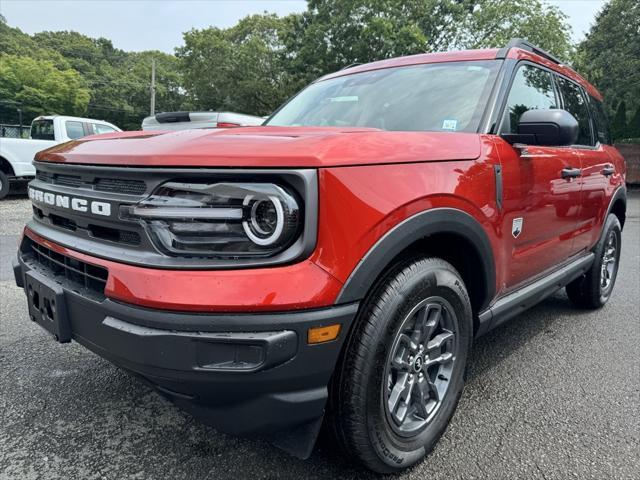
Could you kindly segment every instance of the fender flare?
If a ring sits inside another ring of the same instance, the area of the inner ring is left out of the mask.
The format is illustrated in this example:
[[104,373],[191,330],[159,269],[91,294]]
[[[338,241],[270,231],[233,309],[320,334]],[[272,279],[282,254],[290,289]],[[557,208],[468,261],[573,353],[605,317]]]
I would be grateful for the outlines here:
[[418,213],[408,218],[394,227],[381,238],[376,243],[365,255],[347,279],[336,300],[336,304],[348,303],[362,300],[377,279],[395,257],[408,247],[417,241],[434,234],[451,233],[459,236],[470,242],[474,247],[478,257],[482,260],[484,281],[483,290],[483,303],[480,310],[486,307],[495,296],[496,274],[494,255],[488,236],[481,224],[469,214],[461,210],[450,208],[437,208]]
[[[611,212],[615,203],[620,199],[624,205],[624,209],[626,213],[627,201],[627,190],[624,184],[617,188],[617,189],[613,195],[609,203],[606,214],[604,218],[604,222],[606,222],[606,219]],[[621,227],[624,228],[624,221],[621,221]]]

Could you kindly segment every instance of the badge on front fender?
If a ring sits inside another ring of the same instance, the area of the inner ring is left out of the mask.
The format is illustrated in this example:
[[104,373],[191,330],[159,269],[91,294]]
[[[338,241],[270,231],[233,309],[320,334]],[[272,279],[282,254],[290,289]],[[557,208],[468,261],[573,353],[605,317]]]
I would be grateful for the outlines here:
[[521,217],[513,219],[512,226],[512,234],[514,238],[518,238],[522,231],[523,227],[523,219],[524,218]]

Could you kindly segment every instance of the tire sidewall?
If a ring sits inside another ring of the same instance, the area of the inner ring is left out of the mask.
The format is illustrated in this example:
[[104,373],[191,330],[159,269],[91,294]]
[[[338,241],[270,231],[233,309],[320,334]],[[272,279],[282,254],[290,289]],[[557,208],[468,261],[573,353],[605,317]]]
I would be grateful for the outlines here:
[[[472,322],[471,309],[464,285],[458,275],[453,271],[445,269],[432,269],[419,271],[403,284],[391,301],[382,306],[384,319],[374,338],[378,345],[371,358],[366,359],[372,371],[366,390],[367,430],[372,445],[381,461],[393,470],[405,468],[418,462],[431,450],[445,429],[456,407],[464,385],[464,371],[472,337]],[[389,425],[383,401],[383,374],[389,351],[392,347],[397,331],[412,308],[421,301],[432,296],[440,296],[449,302],[455,313],[457,320],[459,348],[447,393],[435,416],[423,431],[410,438],[400,437]]]
[[2,199],[7,196],[9,192],[10,186],[9,178],[7,176],[4,172],[0,171],[0,199]]
[[[621,226],[618,218],[611,213],[606,220],[602,235],[599,241],[597,248],[595,252],[596,256],[596,261],[594,262],[592,280],[598,283],[594,286],[599,293],[599,301],[600,305],[604,305],[610,298],[614,288],[619,267],[622,243]],[[611,231],[615,232],[617,243],[615,267],[612,280],[606,291],[602,292],[600,285],[600,275],[602,264],[604,250]]]

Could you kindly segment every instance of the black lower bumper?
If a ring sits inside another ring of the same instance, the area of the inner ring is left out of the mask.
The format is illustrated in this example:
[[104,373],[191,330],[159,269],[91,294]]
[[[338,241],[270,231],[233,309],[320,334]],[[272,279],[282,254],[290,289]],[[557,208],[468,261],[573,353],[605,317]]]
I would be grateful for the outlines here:
[[[268,314],[193,314],[154,310],[124,304],[84,291],[82,287],[52,272],[27,255],[21,255],[14,264],[16,283],[27,291],[31,319],[47,327],[31,314],[33,307],[29,292],[34,282],[56,295],[58,306],[64,301],[65,323],[70,338],[110,361],[142,377],[175,403],[203,421],[225,432],[236,435],[259,434],[271,436],[320,424],[327,397],[327,386],[346,336],[357,310],[357,303],[318,310]],[[337,340],[315,345],[307,345],[307,331],[310,327],[341,323],[341,333]]]

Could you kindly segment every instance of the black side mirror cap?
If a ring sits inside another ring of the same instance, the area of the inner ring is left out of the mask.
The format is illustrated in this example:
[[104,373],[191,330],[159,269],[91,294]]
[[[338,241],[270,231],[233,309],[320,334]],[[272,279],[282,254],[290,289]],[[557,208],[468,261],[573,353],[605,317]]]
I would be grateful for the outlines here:
[[501,137],[510,144],[540,145],[541,146],[564,146],[573,145],[577,141],[579,130],[578,122],[573,115],[565,110],[559,109],[535,109],[524,112],[520,118],[517,126],[518,134],[502,134]]

